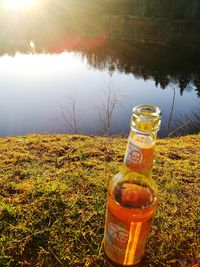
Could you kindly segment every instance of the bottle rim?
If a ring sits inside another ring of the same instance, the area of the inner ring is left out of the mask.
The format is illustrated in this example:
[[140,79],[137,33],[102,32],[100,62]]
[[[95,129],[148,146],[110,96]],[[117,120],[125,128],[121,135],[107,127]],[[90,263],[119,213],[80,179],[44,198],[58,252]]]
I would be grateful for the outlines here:
[[150,105],[138,105],[133,108],[132,113],[131,128],[134,132],[135,130],[137,131],[149,133],[150,132],[155,133],[160,129],[161,117],[162,114],[160,108],[156,106]]
[[132,113],[134,113],[134,115],[142,117],[143,119],[152,120],[160,118],[162,114],[160,108],[156,106],[152,105],[142,104],[143,105],[138,105],[133,108]]

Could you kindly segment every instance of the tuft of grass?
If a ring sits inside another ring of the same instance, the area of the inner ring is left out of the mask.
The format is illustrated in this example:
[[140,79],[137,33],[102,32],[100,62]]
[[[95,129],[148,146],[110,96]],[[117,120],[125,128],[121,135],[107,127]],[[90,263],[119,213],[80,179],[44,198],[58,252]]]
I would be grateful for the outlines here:
[[[115,137],[111,138],[76,135],[29,135],[20,137],[0,138],[0,266],[46,266],[51,267],[56,266],[74,266],[97,267],[105,266],[102,250],[102,245],[108,181],[120,168],[126,148],[127,139]],[[200,266],[200,135],[193,135],[172,139],[165,139],[159,140],[156,149],[153,176],[159,186],[160,202],[154,221],[144,257],[141,263],[142,267],[192,267]]]

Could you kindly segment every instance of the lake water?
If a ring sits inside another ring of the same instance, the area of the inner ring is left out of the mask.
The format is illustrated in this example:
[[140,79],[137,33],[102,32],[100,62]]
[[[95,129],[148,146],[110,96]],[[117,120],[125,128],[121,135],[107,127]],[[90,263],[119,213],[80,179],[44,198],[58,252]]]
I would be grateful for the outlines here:
[[[105,116],[107,102],[109,98],[114,101],[115,107],[112,116],[112,123],[110,129],[110,134],[128,134],[132,108],[136,105],[143,104],[149,104],[159,106],[163,114],[160,136],[165,136],[171,133],[177,134],[190,124],[189,132],[198,131],[196,121],[191,119],[194,114],[200,114],[200,87],[199,62],[195,56],[191,57],[184,54],[177,55],[177,51],[169,52],[162,48],[151,48],[137,44],[136,46],[130,43],[121,42],[111,43],[105,40],[91,38],[77,43],[73,40],[53,49],[42,49],[31,42],[28,50],[17,50],[11,54],[5,52],[0,55],[0,136],[9,136],[22,135],[30,133],[72,133],[77,131],[86,134],[100,134],[104,133],[102,122]],[[192,120],[195,126],[193,131],[191,125]]]

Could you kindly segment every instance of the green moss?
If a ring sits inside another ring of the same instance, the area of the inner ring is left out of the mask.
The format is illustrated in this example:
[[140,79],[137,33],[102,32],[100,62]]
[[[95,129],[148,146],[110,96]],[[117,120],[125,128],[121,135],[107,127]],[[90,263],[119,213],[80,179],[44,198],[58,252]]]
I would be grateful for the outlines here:
[[[77,135],[28,135],[21,137],[0,138],[0,266],[104,266],[102,251],[102,245],[107,189],[108,181],[118,170],[122,162],[126,146],[126,139],[118,138],[93,137]],[[153,176],[159,186],[160,202],[147,246],[145,256],[140,266],[164,267],[171,266],[197,266],[200,261],[200,178],[200,134],[173,139],[165,139],[159,140],[156,149]]]

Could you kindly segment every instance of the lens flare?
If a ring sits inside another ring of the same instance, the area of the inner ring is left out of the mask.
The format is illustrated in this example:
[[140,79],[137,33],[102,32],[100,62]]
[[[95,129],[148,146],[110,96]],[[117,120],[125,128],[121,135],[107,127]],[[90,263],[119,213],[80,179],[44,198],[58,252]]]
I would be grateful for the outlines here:
[[10,9],[18,9],[20,10],[32,7],[33,6],[36,4],[37,0],[4,0],[5,6]]

